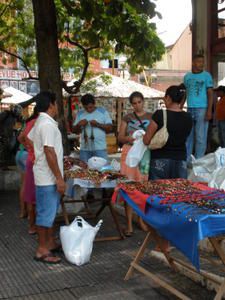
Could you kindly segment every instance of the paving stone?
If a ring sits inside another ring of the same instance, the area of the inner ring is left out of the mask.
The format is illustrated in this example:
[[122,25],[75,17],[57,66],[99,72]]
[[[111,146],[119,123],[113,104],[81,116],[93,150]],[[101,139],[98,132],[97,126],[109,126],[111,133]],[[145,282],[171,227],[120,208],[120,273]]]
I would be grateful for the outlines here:
[[[95,242],[94,245],[90,263],[79,267],[68,263],[62,255],[62,263],[58,265],[49,265],[37,262],[33,258],[37,244],[37,237],[28,235],[27,231],[28,227],[26,218],[22,220],[18,218],[18,194],[14,192],[0,192],[0,299],[25,299],[29,300],[68,299],[76,299],[89,300],[100,299],[108,300],[115,299],[120,300],[127,299],[131,300],[136,299],[155,299],[159,300],[170,299],[176,299],[173,296],[138,272],[135,272],[133,277],[128,281],[123,280],[132,259],[136,253],[145,236],[146,235],[135,226],[135,233],[132,238],[119,241]],[[147,269],[149,268],[162,277],[163,276],[175,286],[179,286],[182,291],[187,291],[192,299],[204,299],[208,300],[213,299],[215,293],[209,292],[199,285],[194,283],[182,275],[170,272],[169,268],[164,266],[157,260],[150,257],[147,250],[142,263]],[[104,222],[99,234],[101,236],[113,235],[117,234],[114,228],[112,219],[110,213],[105,211],[103,215]],[[120,222],[125,226],[124,218],[120,216]],[[87,220],[92,224],[96,224],[97,220]]]
[[72,293],[68,290],[64,290],[60,291],[56,291],[47,293],[39,294],[35,294],[28,296],[12,298],[10,299],[19,300],[61,300],[63,299],[68,300],[72,300],[76,299]]

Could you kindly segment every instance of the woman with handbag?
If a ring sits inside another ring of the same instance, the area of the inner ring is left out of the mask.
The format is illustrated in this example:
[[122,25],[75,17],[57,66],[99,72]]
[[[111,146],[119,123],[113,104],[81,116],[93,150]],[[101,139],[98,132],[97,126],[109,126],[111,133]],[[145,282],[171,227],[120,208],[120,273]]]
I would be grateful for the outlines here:
[[[121,158],[121,174],[125,175],[131,180],[137,181],[141,181],[148,180],[148,177],[146,175],[142,175],[138,167],[131,168],[126,165],[126,157],[134,141],[132,137],[133,132],[141,129],[146,130],[146,129],[150,123],[151,117],[151,113],[146,112],[144,109],[144,99],[143,95],[139,92],[133,92],[129,98],[130,103],[133,108],[133,112],[128,114],[124,116],[121,123],[118,137],[118,141],[123,144]],[[132,208],[125,203],[125,210],[127,221],[127,228],[125,231],[125,235],[128,237],[132,236],[133,232],[132,219]],[[145,224],[141,218],[139,218],[139,226],[144,230],[148,230]]]
[[[151,150],[151,157],[149,179],[151,180],[160,179],[187,178],[187,164],[186,141],[192,129],[192,119],[190,114],[182,110],[185,97],[185,92],[182,88],[182,86],[170,86],[166,91],[164,99],[166,110],[158,110],[153,114],[151,123],[147,129],[146,133],[143,137],[143,141],[145,145],[148,145]],[[161,237],[161,246],[157,245],[155,250],[169,252],[169,242]]]
[[[190,114],[182,110],[183,102],[185,96],[185,92],[181,86],[170,86],[166,91],[164,99],[166,107],[166,118],[163,118],[163,110],[157,110],[152,117],[152,121],[147,129],[146,133],[143,138],[144,145],[149,145],[149,148],[152,149],[151,154],[150,170],[149,179],[153,180],[158,179],[183,178],[187,178],[187,164],[186,160],[187,156],[186,149],[186,141],[192,129],[192,119]],[[166,127],[168,132],[167,140],[165,140],[165,146],[160,143],[165,136],[165,132],[158,141],[156,138],[159,131]],[[157,149],[157,142],[159,145]]]

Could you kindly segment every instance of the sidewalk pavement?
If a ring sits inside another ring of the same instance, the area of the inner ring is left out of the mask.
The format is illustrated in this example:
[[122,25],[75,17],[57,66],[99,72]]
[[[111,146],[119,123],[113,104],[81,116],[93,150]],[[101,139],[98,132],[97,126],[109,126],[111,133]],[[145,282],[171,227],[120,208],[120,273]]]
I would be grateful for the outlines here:
[[[80,267],[75,266],[67,262],[63,256],[61,264],[55,265],[49,265],[34,261],[33,258],[37,244],[37,236],[29,236],[27,232],[27,220],[18,218],[18,193],[14,192],[0,192],[0,299],[39,299],[43,300],[56,299],[108,300],[115,299],[120,300],[127,299],[131,300],[136,299],[155,299],[159,300],[170,299],[175,299],[175,297],[160,288],[144,276],[136,272],[132,278],[128,281],[123,280],[132,259],[143,240],[145,233],[141,231],[136,227],[133,237],[118,241],[96,242],[94,244],[91,260],[88,264]],[[173,273],[157,259],[150,256],[148,250],[143,261],[144,266],[151,269],[160,276],[163,276],[176,287],[188,294],[191,299],[213,299],[215,293],[208,291],[191,280],[178,273]],[[100,231],[100,236],[103,236],[115,233],[110,213],[105,212],[103,216],[104,222]],[[121,224],[125,225],[124,218],[120,215],[120,220]],[[97,221],[92,222],[94,225]]]

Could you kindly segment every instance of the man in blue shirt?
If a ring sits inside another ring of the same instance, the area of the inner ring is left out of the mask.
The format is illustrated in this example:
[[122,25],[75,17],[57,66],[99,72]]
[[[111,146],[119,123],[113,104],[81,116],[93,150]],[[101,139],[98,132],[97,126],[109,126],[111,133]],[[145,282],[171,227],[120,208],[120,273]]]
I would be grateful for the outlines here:
[[209,72],[204,71],[204,55],[194,55],[192,63],[192,72],[187,73],[184,78],[184,84],[186,88],[187,98],[187,105],[188,111],[191,115],[193,120],[193,125],[192,130],[187,140],[187,161],[190,162],[190,157],[192,153],[194,147],[195,151],[194,154],[195,158],[200,158],[205,155],[207,144],[208,122],[212,117],[213,95],[213,81],[211,76]]
[[100,107],[96,107],[95,102],[94,96],[91,94],[86,94],[81,97],[81,102],[84,108],[78,112],[74,123],[73,131],[77,134],[81,134],[80,153],[80,159],[86,162],[93,156],[101,157],[107,160],[108,156],[107,157],[106,134],[112,132],[112,121],[108,112],[104,108]]

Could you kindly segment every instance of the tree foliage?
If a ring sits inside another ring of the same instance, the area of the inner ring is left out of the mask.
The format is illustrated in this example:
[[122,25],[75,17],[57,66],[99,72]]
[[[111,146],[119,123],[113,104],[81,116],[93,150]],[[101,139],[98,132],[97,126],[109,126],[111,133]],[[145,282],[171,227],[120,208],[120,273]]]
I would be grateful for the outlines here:
[[[14,0],[9,0],[4,2],[0,2],[0,50],[3,51],[5,50],[22,58],[23,62],[22,63],[33,68],[36,66],[35,45],[35,41],[32,10],[31,2],[27,0],[20,0],[12,1]],[[17,56],[13,56],[14,60]]]
[[[154,2],[147,0],[85,0],[55,0],[57,15],[58,36],[60,49],[61,71],[65,71],[72,70],[77,77],[82,73],[84,66],[89,63],[89,58],[111,58],[114,54],[125,54],[131,72],[141,71],[144,66],[151,67],[154,62],[160,59],[164,52],[164,48],[163,44],[156,34],[156,29],[155,24],[150,21],[157,14]],[[0,50],[6,50],[18,55],[24,60],[24,64],[34,69],[36,62],[34,27],[32,6],[30,0],[9,0],[0,3]],[[87,49],[87,56],[85,59],[85,52]],[[70,41],[75,42],[71,45]]]

